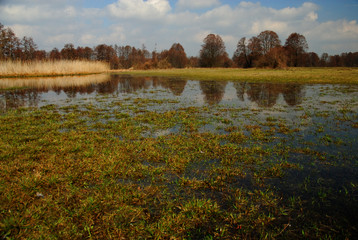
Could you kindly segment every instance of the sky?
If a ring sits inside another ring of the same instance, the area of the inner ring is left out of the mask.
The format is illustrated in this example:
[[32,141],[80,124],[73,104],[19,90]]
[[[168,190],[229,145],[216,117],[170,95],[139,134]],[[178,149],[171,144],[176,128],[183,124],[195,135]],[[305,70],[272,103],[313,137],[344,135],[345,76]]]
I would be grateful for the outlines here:
[[72,43],[76,46],[86,46],[93,47],[99,44],[116,45],[123,46],[128,45],[140,48],[144,45],[149,51],[169,49],[173,43],[180,43],[184,48],[188,56],[198,56],[204,38],[211,33],[220,35],[225,43],[230,58],[235,50],[238,41],[243,37],[250,38],[266,30],[275,31],[279,36],[283,45],[290,34],[296,32],[305,36],[309,46],[309,50],[321,54],[326,52],[330,55],[358,51],[358,0],[314,0],[310,1],[292,0],[271,0],[249,1],[217,0],[0,0],[0,23],[12,29],[19,38],[25,36],[32,37],[39,48],[49,51],[55,47],[61,50],[66,43]]

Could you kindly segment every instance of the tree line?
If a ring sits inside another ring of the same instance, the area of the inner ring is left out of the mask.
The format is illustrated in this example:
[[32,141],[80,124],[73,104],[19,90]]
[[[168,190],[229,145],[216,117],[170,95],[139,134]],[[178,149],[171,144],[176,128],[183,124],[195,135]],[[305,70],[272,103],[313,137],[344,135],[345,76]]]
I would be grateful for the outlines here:
[[210,34],[204,38],[198,57],[188,57],[183,47],[180,43],[174,43],[169,50],[164,50],[158,53],[156,50],[149,52],[144,45],[140,49],[129,45],[124,46],[101,44],[94,47],[76,47],[71,43],[66,43],[62,49],[53,48],[51,51],[39,50],[36,44],[31,37],[24,36],[21,40],[17,37],[11,28],[7,28],[0,23],[0,60],[30,61],[35,60],[76,60],[105,61],[110,63],[111,69],[128,69],[133,68],[138,69],[200,67],[239,67],[243,68],[260,67],[280,68],[289,67],[358,67],[358,52],[343,53],[339,55],[329,55],[325,52],[320,56],[313,52],[308,52],[308,44],[305,37],[298,33],[293,33],[288,37],[283,46],[278,36],[274,31],[267,30],[262,32],[258,35],[250,38],[243,37],[238,41],[236,49],[231,59],[226,51],[225,44],[220,35]]

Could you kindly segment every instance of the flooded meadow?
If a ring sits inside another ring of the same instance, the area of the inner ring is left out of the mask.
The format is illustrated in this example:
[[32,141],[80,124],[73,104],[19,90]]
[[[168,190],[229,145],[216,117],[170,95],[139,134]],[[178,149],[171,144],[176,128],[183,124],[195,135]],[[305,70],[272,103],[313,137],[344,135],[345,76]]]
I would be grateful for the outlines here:
[[358,84],[313,84],[237,81],[219,81],[156,77],[137,77],[129,75],[104,74],[97,75],[34,79],[0,79],[0,207],[0,238],[24,238],[119,239],[344,239],[358,237]]

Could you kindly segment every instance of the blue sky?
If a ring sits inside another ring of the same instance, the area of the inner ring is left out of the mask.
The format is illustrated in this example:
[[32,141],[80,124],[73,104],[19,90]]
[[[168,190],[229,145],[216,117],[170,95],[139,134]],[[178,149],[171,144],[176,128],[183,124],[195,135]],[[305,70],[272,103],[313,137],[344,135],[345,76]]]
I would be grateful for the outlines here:
[[149,51],[169,49],[173,43],[179,42],[183,45],[189,56],[196,56],[201,48],[202,40],[210,33],[220,34],[224,41],[228,52],[231,57],[238,41],[242,37],[250,38],[265,30],[272,30],[278,33],[283,44],[291,32],[298,32],[305,36],[309,45],[309,51],[313,51],[319,54],[326,52],[330,54],[338,54],[343,52],[358,51],[358,0],[346,0],[334,1],[330,0],[294,1],[281,0],[275,1],[264,0],[258,1],[201,0],[0,0],[0,22],[4,25],[12,28],[18,37],[31,36],[41,49],[50,50],[54,47],[61,49],[66,43],[72,43],[76,46],[88,46],[92,47],[101,43],[123,45],[129,45],[140,47],[144,44]]
[[[358,5],[358,0],[315,0],[309,1],[318,4],[321,8],[317,11],[320,15],[321,20],[336,20],[344,18],[352,20],[357,19]],[[271,7],[277,9],[288,7],[298,7],[305,2],[309,2],[306,0],[290,0],[292,1],[284,0],[262,0],[260,1],[251,1],[254,2],[260,2],[262,6]],[[109,4],[113,3],[113,0],[83,0],[81,4],[86,7],[102,8]],[[233,6],[237,5],[241,1],[227,0],[221,0],[220,2],[223,4],[227,4]],[[174,9],[178,0],[170,0],[169,3]]]

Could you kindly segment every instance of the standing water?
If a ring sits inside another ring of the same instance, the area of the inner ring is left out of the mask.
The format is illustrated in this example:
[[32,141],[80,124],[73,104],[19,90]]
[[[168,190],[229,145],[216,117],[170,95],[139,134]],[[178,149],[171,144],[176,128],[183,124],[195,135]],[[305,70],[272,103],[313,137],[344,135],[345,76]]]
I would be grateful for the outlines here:
[[[5,117],[18,109],[31,112],[41,110],[59,114],[65,123],[71,114],[78,116],[77,125],[63,124],[60,131],[63,135],[78,128],[78,124],[89,130],[102,132],[107,136],[122,141],[145,143],[134,155],[137,162],[145,171],[132,176],[120,175],[116,181],[120,184],[132,185],[141,188],[157,185],[165,193],[184,200],[195,198],[217,202],[222,212],[232,214],[238,191],[247,191],[253,194],[263,194],[262,198],[273,195],[271,200],[280,201],[276,207],[287,207],[287,213],[277,216],[272,226],[282,226],[281,237],[305,237],[304,229],[311,234],[354,237],[357,232],[358,208],[358,85],[236,82],[226,81],[202,81],[173,78],[124,76],[118,75],[93,75],[84,77],[68,77],[40,79],[0,79],[0,114]],[[270,208],[263,203],[257,203],[253,211],[271,212]],[[152,151],[159,151],[155,158],[147,148],[150,142],[154,142]],[[178,148],[174,144],[177,138],[188,142]],[[157,175],[147,176],[146,171],[157,171]],[[208,140],[200,143],[202,137]],[[126,129],[120,128],[126,123]]]

